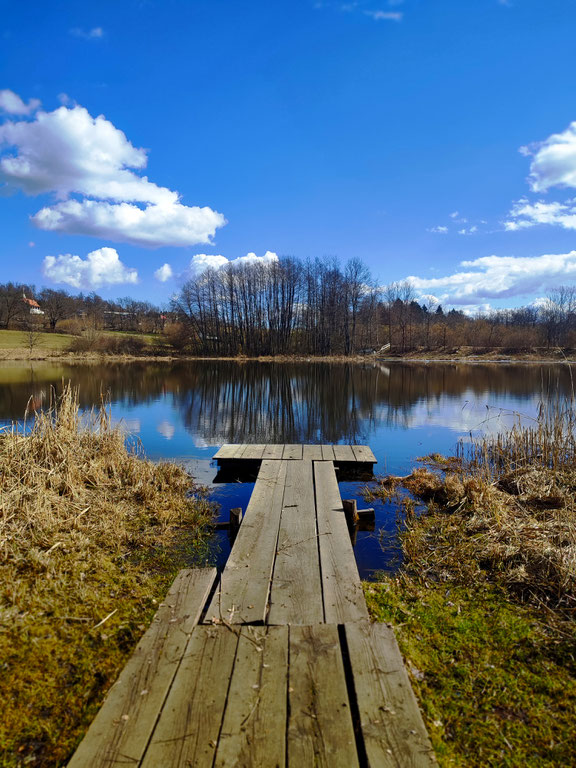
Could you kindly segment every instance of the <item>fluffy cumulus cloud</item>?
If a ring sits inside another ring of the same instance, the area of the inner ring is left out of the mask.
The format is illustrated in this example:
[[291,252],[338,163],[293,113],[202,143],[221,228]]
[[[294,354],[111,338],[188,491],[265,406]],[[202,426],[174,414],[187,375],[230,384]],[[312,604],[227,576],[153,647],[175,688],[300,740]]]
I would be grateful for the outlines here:
[[114,204],[102,201],[86,200],[69,200],[40,210],[31,220],[36,226],[44,230],[89,235],[118,242],[122,242],[154,248],[164,246],[183,246],[209,242],[216,228],[222,225],[222,216],[209,208],[188,207],[177,203],[170,205],[150,205],[142,208],[137,205],[123,202]]
[[127,267],[122,263],[116,250],[109,247],[104,247],[89,253],[84,260],[79,255],[65,254],[57,256],[48,256],[44,259],[43,266],[44,274],[55,283],[63,283],[78,289],[93,289],[98,287],[124,283],[133,284],[138,282],[138,275],[136,270]]
[[153,273],[156,279],[161,282],[166,282],[173,277],[173,271],[171,265],[167,263],[165,263],[158,269]]
[[576,250],[565,254],[553,254],[534,257],[507,257],[491,256],[461,262],[462,269],[444,277],[432,278],[424,278],[413,276],[407,278],[421,295],[433,295],[443,303],[466,306],[476,305],[488,299],[506,299],[516,296],[525,296],[557,286],[562,280],[576,280]]
[[572,122],[565,131],[552,135],[544,141],[535,143],[521,148],[522,154],[532,157],[530,172],[530,184],[533,191],[538,192],[544,192],[552,187],[571,188],[576,188],[576,122]]
[[27,104],[15,93],[9,89],[0,90],[0,110],[12,115],[30,115],[40,107],[41,103],[38,99],[30,99]]
[[560,226],[566,229],[576,229],[576,199],[569,200],[563,203],[539,201],[533,203],[524,198],[514,204],[508,218],[504,223],[505,229],[512,231],[530,228],[539,225],[549,225]]
[[0,181],[29,195],[52,193],[57,199],[56,203],[44,208],[31,219],[41,229],[77,234],[85,234],[116,241],[152,247],[168,245],[185,246],[211,242],[216,230],[226,223],[224,216],[208,207],[186,206],[181,203],[178,193],[149,181],[147,176],[137,174],[147,166],[146,150],[134,147],[124,134],[103,116],[92,117],[85,108],[75,105],[70,107],[62,106],[51,112],[39,111],[33,120],[9,121],[0,126]]
[[267,250],[263,256],[258,256],[254,253],[250,252],[245,256],[230,260],[221,255],[198,254],[192,257],[189,267],[189,273],[193,276],[197,275],[209,268],[218,269],[229,264],[236,265],[260,263],[264,265],[279,261],[276,253]]

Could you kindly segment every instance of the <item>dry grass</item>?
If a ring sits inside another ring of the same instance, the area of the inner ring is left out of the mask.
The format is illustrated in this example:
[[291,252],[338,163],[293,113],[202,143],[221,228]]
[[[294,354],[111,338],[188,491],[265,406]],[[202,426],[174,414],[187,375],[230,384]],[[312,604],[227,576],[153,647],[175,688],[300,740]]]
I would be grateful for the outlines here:
[[396,577],[365,585],[370,611],[376,619],[393,623],[440,765],[451,768],[497,766],[528,768],[573,764],[576,709],[576,622],[576,519],[574,501],[576,486],[575,416],[572,402],[541,409],[538,419],[529,426],[518,424],[511,432],[462,445],[456,457],[429,456],[406,478],[386,478],[367,494],[398,504],[404,564]]
[[502,583],[524,599],[539,601],[574,612],[576,608],[576,418],[572,402],[541,409],[537,420],[529,426],[518,424],[509,432],[495,437],[485,437],[460,447],[458,460],[442,465],[435,456],[429,461],[434,471],[424,467],[417,468],[406,479],[384,479],[372,494],[388,499],[400,484],[428,506],[427,513],[419,516],[408,510],[403,546],[407,563],[416,565],[420,573],[442,580],[487,578]]
[[125,448],[125,435],[112,425],[106,407],[82,419],[76,394],[69,387],[48,412],[35,414],[28,425],[0,431],[0,686],[3,714],[0,724],[0,764],[45,766],[63,764],[142,632],[179,567],[192,563],[197,556],[212,517],[212,508],[184,470],[174,464],[153,464]]

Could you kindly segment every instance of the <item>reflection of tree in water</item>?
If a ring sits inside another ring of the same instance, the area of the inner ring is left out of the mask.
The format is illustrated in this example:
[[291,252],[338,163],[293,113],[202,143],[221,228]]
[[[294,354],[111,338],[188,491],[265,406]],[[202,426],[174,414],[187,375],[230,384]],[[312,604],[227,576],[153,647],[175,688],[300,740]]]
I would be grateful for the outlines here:
[[561,365],[495,364],[408,364],[244,363],[211,360],[179,363],[107,363],[96,365],[57,365],[14,366],[0,370],[0,419],[22,418],[29,396],[49,392],[51,385],[59,392],[63,381],[70,380],[79,387],[81,405],[86,408],[99,403],[102,394],[109,393],[112,402],[131,407],[148,404],[169,397],[189,430],[210,444],[229,442],[366,442],[377,423],[408,427],[416,408],[424,404],[427,409],[441,411],[447,401],[463,402],[469,397],[490,397],[497,402],[513,398],[517,401],[572,393],[569,367]]
[[335,442],[339,440],[356,441],[370,419],[371,399],[358,396],[365,378],[364,369],[348,365],[264,364],[247,363],[239,367],[235,364],[220,363],[192,370],[185,386],[174,396],[174,400],[182,410],[184,422],[193,431],[212,443],[252,441],[257,442]]

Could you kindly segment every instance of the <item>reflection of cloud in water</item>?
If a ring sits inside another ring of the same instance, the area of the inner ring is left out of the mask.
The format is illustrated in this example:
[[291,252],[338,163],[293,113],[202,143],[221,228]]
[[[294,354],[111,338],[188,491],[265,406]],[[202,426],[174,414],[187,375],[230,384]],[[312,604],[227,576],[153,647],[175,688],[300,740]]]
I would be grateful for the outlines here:
[[157,425],[157,432],[163,436],[167,440],[171,440],[174,435],[176,430],[174,425],[166,420],[164,420]]
[[[445,398],[420,400],[409,410],[403,412],[402,426],[406,428],[446,428],[458,433],[481,433],[487,435],[494,435],[510,429],[520,419],[522,423],[529,421],[537,415],[540,399],[537,395],[524,401],[520,412],[489,404],[480,399],[476,399],[472,392],[465,392],[461,399]],[[376,416],[384,421],[389,420],[389,407],[378,407]]]
[[195,447],[200,448],[206,448],[219,446],[222,444],[217,438],[210,440],[208,440],[201,436],[196,433],[193,437],[193,443]]
[[121,430],[126,433],[140,433],[141,429],[141,423],[140,419],[133,418],[131,419],[121,418],[123,419],[116,420],[112,418],[113,425],[117,427]]

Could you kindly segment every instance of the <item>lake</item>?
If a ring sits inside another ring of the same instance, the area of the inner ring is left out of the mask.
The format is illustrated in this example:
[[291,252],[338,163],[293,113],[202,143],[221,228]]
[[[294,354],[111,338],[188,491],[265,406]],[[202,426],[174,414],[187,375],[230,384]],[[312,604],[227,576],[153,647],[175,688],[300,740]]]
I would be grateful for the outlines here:
[[[370,445],[377,458],[376,473],[407,474],[417,458],[433,452],[452,453],[459,440],[484,433],[495,433],[509,428],[516,418],[534,419],[541,400],[573,394],[572,368],[564,364],[507,364],[367,362],[362,364],[309,362],[275,363],[212,361],[181,362],[71,364],[3,362],[0,371],[0,425],[22,419],[27,408],[40,407],[49,400],[51,388],[60,392],[64,380],[78,386],[83,409],[99,404],[103,396],[111,401],[113,419],[140,441],[148,458],[182,460],[200,483],[210,486],[212,498],[221,504],[221,519],[227,519],[230,507],[246,506],[253,486],[249,483],[213,484],[217,469],[210,459],[222,443],[358,443]],[[375,531],[359,531],[354,548],[362,578],[369,578],[378,570],[391,571],[398,565],[395,506],[377,504]],[[221,566],[230,552],[226,532],[216,534],[213,557]],[[362,482],[342,482],[342,497],[361,499]]]

